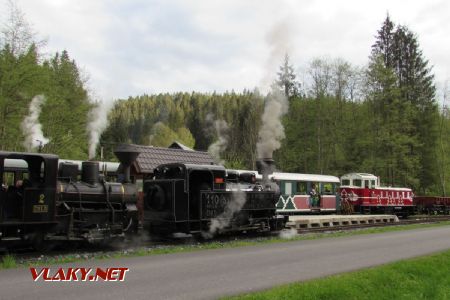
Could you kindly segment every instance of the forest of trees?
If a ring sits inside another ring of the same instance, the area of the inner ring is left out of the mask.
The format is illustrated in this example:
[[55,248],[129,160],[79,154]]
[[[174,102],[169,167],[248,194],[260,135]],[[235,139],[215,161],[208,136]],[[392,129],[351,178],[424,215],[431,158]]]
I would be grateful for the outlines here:
[[[274,84],[289,100],[289,111],[283,118],[285,133],[281,148],[274,154],[278,169],[288,172],[331,174],[339,176],[347,172],[364,172],[378,174],[384,184],[411,187],[419,194],[446,194],[450,189],[450,164],[447,154],[450,150],[450,115],[446,106],[439,104],[432,70],[420,48],[417,36],[407,27],[394,24],[388,16],[377,33],[372,48],[368,50],[369,58],[367,66],[356,66],[342,59],[315,58],[310,62],[302,77],[307,78],[306,82],[299,82],[295,67],[287,53],[280,65]],[[39,50],[42,46],[17,8],[12,6],[9,26],[3,28],[0,43],[0,150],[25,151],[20,123],[28,113],[28,106],[35,95],[43,95],[46,99],[39,117],[43,133],[50,141],[40,150],[73,159],[86,159],[88,155],[88,131],[89,113],[96,105],[89,96],[85,81],[76,63],[65,50],[43,58]],[[195,149],[205,151],[218,139],[214,124],[215,120],[223,120],[228,124],[226,149],[221,152],[221,157],[229,168],[254,169],[259,130],[267,96],[255,89],[239,92],[211,93],[185,92],[136,96],[117,100],[108,115],[109,124],[101,136],[100,145],[105,149],[105,159],[114,160],[114,146],[122,142],[166,147],[176,140]]]
[[0,150],[21,151],[25,150],[23,145],[24,135],[21,129],[21,122],[28,113],[28,107],[33,97],[37,95],[43,95],[46,100],[43,105],[39,120],[42,125],[43,135],[51,140],[43,149],[44,152],[55,153],[67,158],[87,158],[87,134],[86,127],[88,120],[88,112],[94,105],[89,100],[87,91],[75,61],[70,58],[67,51],[56,53],[45,59],[39,52],[43,42],[38,41],[30,26],[26,21],[22,13],[14,4],[10,3],[10,14],[7,27],[3,28],[0,40]]

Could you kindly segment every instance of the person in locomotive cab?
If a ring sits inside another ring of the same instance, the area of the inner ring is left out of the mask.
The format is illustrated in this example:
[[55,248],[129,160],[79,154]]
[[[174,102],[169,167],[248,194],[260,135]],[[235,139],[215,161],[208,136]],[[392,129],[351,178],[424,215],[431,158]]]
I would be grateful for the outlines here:
[[7,192],[8,188],[8,185],[4,182],[2,182],[1,190],[5,192]]

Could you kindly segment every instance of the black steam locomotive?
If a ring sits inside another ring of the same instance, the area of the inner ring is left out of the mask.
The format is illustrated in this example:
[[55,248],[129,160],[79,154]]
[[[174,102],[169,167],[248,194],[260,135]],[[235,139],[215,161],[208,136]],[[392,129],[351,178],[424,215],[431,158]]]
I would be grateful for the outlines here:
[[279,195],[277,191],[267,190],[256,184],[255,174],[249,173],[238,174],[232,171],[227,171],[223,166],[215,165],[197,165],[176,163],[163,165],[155,169],[155,179],[144,181],[144,221],[151,233],[167,235],[174,233],[199,234],[213,234],[217,232],[253,230],[258,231],[280,230],[284,225],[285,219],[276,217],[276,205]]
[[[0,151],[0,175],[2,183],[11,182],[0,189],[0,244],[13,241],[22,242],[31,242],[37,248],[43,248],[50,241],[74,241],[103,242],[138,231],[138,191],[136,185],[130,181],[130,167],[139,154],[132,145],[120,145],[115,152],[121,164],[120,182],[108,182],[100,176],[98,162],[83,162],[80,177],[78,165],[70,163],[58,163],[58,156],[48,154],[8,152]],[[242,230],[256,230],[263,231],[279,229],[284,225],[284,218],[277,218],[275,204],[278,199],[278,192],[255,185],[255,174],[238,174],[225,170],[224,166],[210,165],[171,164],[158,166],[154,171],[154,179],[144,180],[144,226],[152,233],[163,235],[178,233],[192,234],[205,232],[212,234],[218,232]],[[23,162],[23,168],[8,168],[4,163],[9,160],[17,160]]]
[[[78,180],[78,166],[70,163],[63,163],[58,166],[58,157],[54,155],[32,153],[0,152],[0,176],[3,183],[11,179],[12,184],[8,186],[3,184],[0,193],[0,242],[30,242],[37,248],[42,248],[50,241],[82,240],[91,242],[102,241],[123,236],[127,231],[131,232],[137,230],[137,190],[135,185],[129,181],[129,170],[131,162],[137,157],[138,153],[126,147],[117,149],[116,154],[123,166],[124,174],[122,182],[118,183],[104,181],[99,178],[99,162],[83,162],[81,179]],[[13,160],[22,161],[27,167],[23,170],[5,167],[6,160]]]

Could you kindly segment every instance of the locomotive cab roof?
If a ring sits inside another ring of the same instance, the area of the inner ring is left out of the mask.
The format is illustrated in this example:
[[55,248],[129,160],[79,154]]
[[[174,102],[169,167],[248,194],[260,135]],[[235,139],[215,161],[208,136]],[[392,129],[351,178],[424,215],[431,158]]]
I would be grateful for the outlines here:
[[342,176],[341,177],[341,187],[344,186],[351,187],[355,187],[362,188],[360,187],[373,188],[378,188],[379,186],[379,178],[376,176],[372,174],[366,173],[349,173]]
[[372,174],[366,173],[347,173],[349,174],[345,174],[340,178],[343,179],[378,179],[378,177]]
[[178,163],[170,163],[168,164],[163,164],[154,169],[156,170],[154,171],[160,170],[164,168],[173,168],[180,167],[186,170],[220,170],[225,172],[225,168],[221,165],[204,165],[198,164]]
[[161,165],[154,169],[154,174],[157,179],[161,177],[166,178],[183,178],[189,174],[194,171],[207,171],[221,174],[224,179],[226,175],[226,170],[223,166],[219,165],[204,165],[181,163],[172,163],[166,164]]

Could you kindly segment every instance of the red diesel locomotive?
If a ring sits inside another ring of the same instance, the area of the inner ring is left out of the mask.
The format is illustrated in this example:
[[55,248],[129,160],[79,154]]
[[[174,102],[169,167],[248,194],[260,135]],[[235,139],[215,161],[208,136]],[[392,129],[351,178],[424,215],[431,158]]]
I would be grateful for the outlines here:
[[405,217],[414,213],[415,207],[413,200],[413,191],[409,188],[387,187],[381,187],[379,177],[371,174],[363,173],[350,173],[342,176],[340,189],[341,203],[341,210],[346,213],[358,212],[367,214],[372,213],[383,213],[400,215]]

